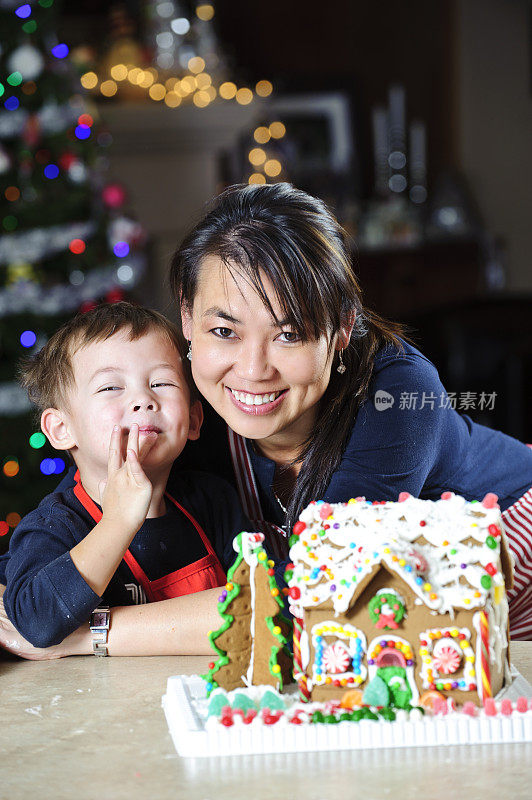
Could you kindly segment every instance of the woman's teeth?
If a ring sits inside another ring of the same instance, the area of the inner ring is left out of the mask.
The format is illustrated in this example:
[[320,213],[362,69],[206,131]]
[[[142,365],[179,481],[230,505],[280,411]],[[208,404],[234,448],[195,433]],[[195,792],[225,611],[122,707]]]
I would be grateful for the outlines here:
[[236,391],[232,389],[230,390],[237,401],[252,406],[256,406],[268,403],[273,401],[282,393],[280,391],[264,394],[258,394],[254,395],[243,392]]

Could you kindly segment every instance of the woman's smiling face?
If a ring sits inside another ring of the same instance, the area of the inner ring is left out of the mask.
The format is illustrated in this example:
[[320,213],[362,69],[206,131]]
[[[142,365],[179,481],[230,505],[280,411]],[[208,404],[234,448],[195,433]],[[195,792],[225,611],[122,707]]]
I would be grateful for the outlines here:
[[328,386],[337,338],[335,333],[331,347],[324,333],[317,339],[302,341],[289,324],[284,322],[271,282],[263,272],[262,280],[272,307],[279,321],[275,320],[251,284],[235,270],[230,271],[220,258],[211,255],[205,259],[201,267],[192,313],[183,308],[182,314],[184,335],[192,342],[192,372],[197,386],[207,400],[235,432],[264,444],[265,452],[273,447],[298,449],[310,434],[317,412],[317,405]]

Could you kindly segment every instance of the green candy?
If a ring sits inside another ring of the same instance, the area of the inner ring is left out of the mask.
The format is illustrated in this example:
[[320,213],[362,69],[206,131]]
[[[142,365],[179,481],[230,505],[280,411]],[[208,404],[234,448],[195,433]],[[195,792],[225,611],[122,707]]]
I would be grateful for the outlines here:
[[225,692],[218,692],[212,696],[208,708],[208,716],[220,716],[223,708],[226,706],[230,705],[229,698]]
[[491,577],[488,575],[483,575],[481,578],[481,585],[484,589],[488,590],[491,588],[492,582]]
[[261,699],[260,704],[260,709],[267,708],[271,710],[283,710],[285,706],[282,697],[278,694],[271,690],[267,690]]
[[234,695],[232,705],[231,703],[233,709],[239,709],[245,712],[252,709],[255,710],[256,706],[254,702],[247,696],[241,693]]
[[378,675],[372,679],[366,688],[363,695],[363,702],[366,704],[376,706],[385,706],[389,705],[390,699],[390,694],[389,689],[384,680]]

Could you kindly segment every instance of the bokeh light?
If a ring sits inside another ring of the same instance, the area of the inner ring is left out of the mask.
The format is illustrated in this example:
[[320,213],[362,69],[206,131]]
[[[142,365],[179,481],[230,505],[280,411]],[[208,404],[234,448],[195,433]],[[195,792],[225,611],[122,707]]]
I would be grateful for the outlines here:
[[46,439],[45,435],[42,432],[38,431],[32,434],[29,439],[30,446],[34,449],[39,449],[45,445]]
[[253,98],[253,92],[248,88],[240,88],[236,93],[236,102],[242,105],[247,105],[252,102]]
[[286,133],[286,127],[281,121],[275,121],[270,124],[269,129],[270,133],[272,137],[278,139],[283,137]]
[[21,515],[16,512],[11,512],[6,515],[6,521],[10,528],[14,528],[18,525],[21,520]]
[[15,14],[21,19],[27,19],[31,14],[31,5],[27,4],[23,4],[15,10]]
[[128,69],[126,65],[122,64],[116,64],[111,68],[110,73],[112,78],[116,81],[122,81],[126,79],[128,75]]
[[97,75],[92,71],[82,74],[80,81],[82,86],[87,89],[92,89],[96,87],[98,83],[98,79]]
[[75,129],[75,135],[78,139],[83,140],[88,139],[91,134],[91,130],[89,126],[85,125],[78,125]]
[[2,536],[6,535],[9,531],[9,524],[6,522],[8,521],[0,520],[0,536]]
[[25,330],[20,336],[20,342],[23,347],[29,348],[33,347],[36,341],[37,337],[34,331],[29,330]]
[[81,239],[77,238],[70,241],[69,247],[70,251],[74,254],[81,254],[85,251],[86,247],[85,242]]
[[45,475],[51,475],[55,473],[56,466],[53,458],[46,458],[41,461],[40,466],[41,472]]
[[18,461],[14,458],[8,458],[4,463],[3,467],[3,471],[6,477],[15,477],[19,472],[20,467]]
[[259,144],[266,144],[270,140],[271,136],[270,132],[268,127],[264,126],[260,126],[255,129],[254,133],[254,137],[255,141]]
[[113,250],[115,256],[120,257],[126,257],[129,253],[129,244],[124,241],[119,241],[114,245]]
[[58,59],[62,59],[67,57],[69,53],[69,49],[67,45],[63,43],[60,43],[52,48],[52,55]]
[[210,21],[214,16],[215,11],[213,5],[210,3],[200,3],[196,8],[196,14],[199,19],[203,21]]
[[51,180],[56,179],[59,175],[59,167],[54,164],[48,164],[44,169],[44,173],[45,177]]
[[219,88],[219,92],[220,96],[224,99],[232,99],[236,96],[237,89],[236,85],[232,82],[223,82]]
[[281,173],[282,167],[281,163],[276,159],[269,159],[264,165],[264,171],[268,176],[272,177],[276,177]]
[[261,97],[266,97],[270,95],[273,90],[273,86],[271,82],[267,80],[260,80],[256,85],[256,93]]

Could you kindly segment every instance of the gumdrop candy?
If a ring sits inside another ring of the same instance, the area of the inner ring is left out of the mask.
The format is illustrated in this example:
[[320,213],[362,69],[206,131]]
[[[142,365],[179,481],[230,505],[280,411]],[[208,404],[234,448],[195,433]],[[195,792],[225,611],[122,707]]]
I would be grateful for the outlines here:
[[370,682],[364,691],[363,698],[364,703],[370,705],[383,707],[389,705],[390,699],[390,694],[388,686],[382,678],[377,675]]
[[261,699],[260,704],[260,709],[268,709],[272,710],[277,709],[284,710],[284,701],[280,695],[271,690],[267,690]]
[[212,695],[209,703],[208,710],[208,716],[220,716],[220,715],[225,707],[230,707],[229,699],[226,693],[221,691]]
[[474,717],[477,715],[477,708],[473,702],[469,701],[467,701],[463,706],[462,710],[464,714]]
[[247,696],[242,693],[237,693],[233,699],[232,706],[233,710],[239,709],[245,712],[251,709],[256,709],[255,703]]

